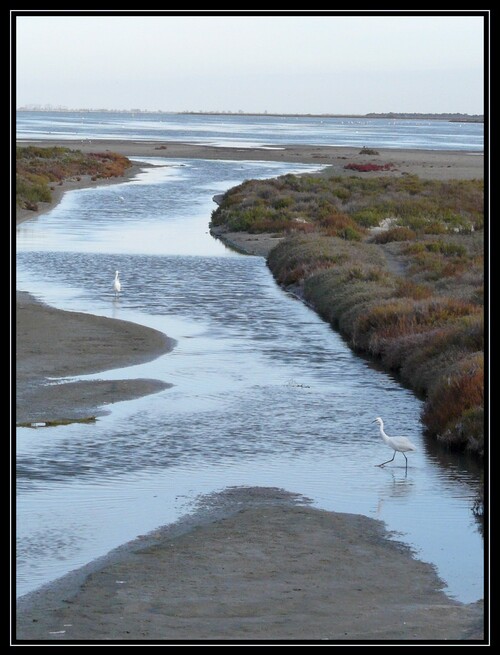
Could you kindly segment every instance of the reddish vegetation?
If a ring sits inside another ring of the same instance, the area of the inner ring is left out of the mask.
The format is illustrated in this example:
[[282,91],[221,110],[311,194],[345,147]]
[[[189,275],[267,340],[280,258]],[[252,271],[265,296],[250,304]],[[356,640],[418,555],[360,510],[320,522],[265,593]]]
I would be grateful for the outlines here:
[[[381,175],[328,177],[319,175],[286,176],[270,180],[248,181],[226,193],[219,207],[212,215],[212,225],[236,231],[274,231],[287,237],[269,253],[268,265],[279,283],[300,288],[302,297],[344,335],[353,349],[372,355],[387,369],[396,372],[403,381],[426,399],[422,419],[428,433],[444,443],[482,455],[484,447],[484,384],[483,361],[484,340],[483,183],[479,180],[430,181],[413,176],[393,177]],[[366,171],[388,170],[391,164],[347,164],[346,169]]]
[[94,160],[96,164],[96,169],[93,175],[94,179],[103,178],[119,177],[123,175],[125,171],[131,164],[127,158],[120,154],[109,152],[99,153],[89,153],[88,156]]
[[131,163],[129,159],[121,155],[110,152],[85,154],[80,151],[61,147],[54,147],[48,148],[30,146],[16,148],[16,203],[19,208],[24,208],[36,211],[38,207],[38,202],[50,202],[54,183],[61,184],[65,180],[70,178],[80,180],[81,176],[88,175],[92,180],[122,176]]
[[390,163],[384,164],[376,164],[370,163],[366,164],[350,163],[343,167],[348,170],[354,170],[360,172],[364,172],[385,171],[394,170],[394,164]]

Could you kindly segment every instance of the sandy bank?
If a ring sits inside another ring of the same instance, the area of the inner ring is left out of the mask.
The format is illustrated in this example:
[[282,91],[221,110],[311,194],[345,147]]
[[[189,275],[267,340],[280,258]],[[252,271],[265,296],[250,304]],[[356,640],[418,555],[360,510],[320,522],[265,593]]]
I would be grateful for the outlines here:
[[214,237],[219,239],[227,246],[243,254],[253,255],[267,257],[271,249],[275,247],[279,242],[285,238],[283,235],[276,235],[268,233],[255,234],[247,232],[233,232],[225,231],[224,227],[211,227],[210,232]]
[[349,162],[385,163],[392,162],[395,166],[395,171],[383,173],[393,175],[415,174],[427,179],[467,179],[482,178],[484,174],[484,153],[469,153],[465,152],[399,149],[378,149],[379,155],[374,156],[360,155],[360,148],[333,146],[289,145],[279,149],[255,148],[235,148],[175,142],[158,142],[115,140],[48,140],[19,141],[19,145],[62,146],[89,152],[109,150],[130,157],[151,157],[269,161],[299,163],[308,163],[333,166],[329,174],[336,175],[368,175],[351,171],[345,171],[344,166]]
[[80,313],[62,311],[37,302],[28,293],[16,292],[16,422],[37,421],[85,417],[99,412],[98,408],[110,403],[133,398],[164,389],[169,385],[157,380],[134,379],[92,382],[61,382],[56,385],[48,385],[49,378],[60,378],[100,372],[109,369],[128,366],[148,361],[172,349],[175,342],[162,333],[147,327],[124,321]]
[[415,559],[408,547],[389,539],[382,522],[362,516],[322,511],[305,506],[303,499],[278,489],[260,488],[234,488],[204,499],[199,511],[178,523],[141,537],[97,562],[21,599],[17,616],[17,638],[21,640],[174,640],[191,641],[202,640],[229,641],[250,640],[336,640],[345,641],[374,640],[473,640],[482,639],[483,603],[464,605],[447,598],[432,566]]

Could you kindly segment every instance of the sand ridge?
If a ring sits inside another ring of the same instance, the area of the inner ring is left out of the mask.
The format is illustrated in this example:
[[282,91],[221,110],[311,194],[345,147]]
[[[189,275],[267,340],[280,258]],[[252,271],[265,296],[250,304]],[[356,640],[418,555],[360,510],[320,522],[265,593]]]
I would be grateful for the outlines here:
[[433,567],[414,558],[409,548],[390,538],[380,521],[358,515],[323,511],[309,507],[308,500],[275,488],[230,488],[202,499],[200,508],[181,522],[141,537],[114,552],[90,568],[21,599],[18,612],[17,638],[21,640],[78,641],[211,642],[222,643],[292,641],[308,642],[411,641],[466,641],[482,639],[482,602],[465,606],[445,596]]

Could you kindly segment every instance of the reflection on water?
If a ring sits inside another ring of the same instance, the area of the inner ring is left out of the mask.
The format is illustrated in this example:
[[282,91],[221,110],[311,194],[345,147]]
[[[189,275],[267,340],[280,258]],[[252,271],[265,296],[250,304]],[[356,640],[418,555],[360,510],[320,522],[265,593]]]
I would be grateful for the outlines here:
[[297,144],[360,147],[376,147],[444,150],[483,151],[484,125],[480,123],[461,123],[444,120],[402,120],[375,118],[264,116],[223,116],[168,114],[148,114],[136,115],[108,112],[102,113],[56,112],[19,112],[16,118],[17,139],[81,139],[83,143],[89,139],[126,139],[136,141],[177,141],[235,148],[258,147],[268,149],[279,149],[282,145]]
[[415,484],[412,479],[408,477],[408,470],[405,468],[404,472],[387,469],[390,477],[388,483],[385,488],[381,491],[377,505],[377,509],[375,514],[377,518],[383,518],[383,507],[387,500],[402,499],[408,498],[415,490]]
[[425,447],[429,458],[441,467],[446,468],[451,479],[460,482],[465,471],[476,480],[474,496],[471,507],[472,515],[476,518],[477,527],[481,535],[484,536],[484,499],[485,495],[484,482],[484,468],[481,461],[476,458],[472,458],[461,452],[454,452],[449,450],[445,447],[434,440],[429,439],[425,439]]
[[[421,402],[389,376],[354,355],[324,321],[276,286],[262,258],[244,257],[226,249],[206,233],[213,189],[219,191],[225,180],[278,174],[283,168],[256,162],[250,164],[200,161],[176,163],[175,175],[148,168],[140,182],[70,193],[55,210],[18,232],[18,288],[29,290],[56,306],[131,320],[159,329],[178,341],[174,351],[152,362],[81,379],[137,377],[157,378],[175,385],[152,396],[114,405],[111,412],[92,425],[75,424],[40,430],[18,429],[18,593],[24,593],[190,510],[198,495],[234,485],[278,486],[311,498],[316,506],[337,511],[360,513],[385,521],[389,529],[412,545],[423,559],[435,563],[451,594],[467,602],[482,597],[482,542],[472,510],[481,482],[466,461],[449,459],[424,441],[419,420]],[[375,465],[391,455],[372,420],[382,414],[390,434],[407,435],[419,449],[410,455],[407,472],[402,457],[381,469]],[[119,299],[113,298],[112,281],[116,269],[121,271],[123,291]],[[125,202],[115,202],[117,192]]]

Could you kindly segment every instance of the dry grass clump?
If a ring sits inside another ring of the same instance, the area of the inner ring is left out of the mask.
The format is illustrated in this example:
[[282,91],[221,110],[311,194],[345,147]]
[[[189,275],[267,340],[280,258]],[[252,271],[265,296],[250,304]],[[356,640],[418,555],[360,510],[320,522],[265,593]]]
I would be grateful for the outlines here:
[[382,164],[364,163],[349,163],[343,167],[348,170],[354,170],[358,172],[376,172],[393,170],[395,166],[391,163]]
[[478,450],[482,451],[483,445],[481,436],[483,428],[484,406],[484,356],[482,352],[477,352],[463,358],[450,367],[447,375],[442,375],[431,388],[428,397],[423,416],[425,423],[435,426],[436,431],[440,440],[449,443],[458,443],[471,447],[471,439]]
[[395,228],[388,229],[375,234],[372,238],[373,243],[383,244],[395,241],[409,241],[415,239],[417,235],[414,231],[409,228],[405,227],[393,227]]

